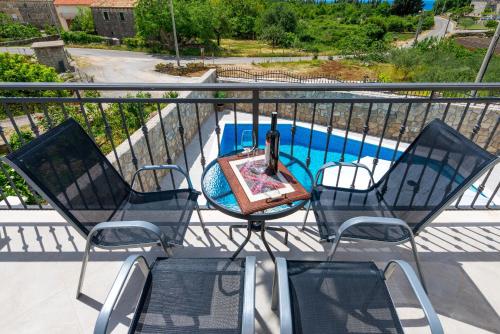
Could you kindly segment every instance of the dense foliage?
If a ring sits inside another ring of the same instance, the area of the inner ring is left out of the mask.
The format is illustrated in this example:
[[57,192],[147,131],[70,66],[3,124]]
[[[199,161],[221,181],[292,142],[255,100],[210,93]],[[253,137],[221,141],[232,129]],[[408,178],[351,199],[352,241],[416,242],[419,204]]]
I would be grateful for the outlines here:
[[471,0],[435,0],[434,4],[433,5],[433,9],[435,13],[439,14],[443,12],[446,12],[469,6],[471,5]]
[[422,10],[424,5],[423,0],[394,0],[394,2],[392,8],[392,12],[397,15],[404,15],[415,14],[421,11]]
[[9,16],[5,14],[0,12],[0,40],[15,40],[26,39],[36,37],[40,37],[41,35],[40,31],[35,27],[28,24],[22,24],[18,22],[13,21]]
[[80,7],[78,8],[78,12],[77,14],[71,23],[70,28],[71,31],[80,31],[88,33],[92,33],[95,31],[93,17],[90,8],[84,7]]
[[[2,171],[0,174],[0,188],[4,195],[0,195],[0,201],[5,199],[2,197],[15,196],[21,196],[26,204],[35,204],[41,200],[40,198],[32,193],[26,181],[10,167],[2,162],[0,162],[2,165]],[[25,143],[29,142],[35,137],[31,131],[20,131],[21,136],[16,133],[12,134],[9,141],[12,150],[17,150]]]
[[99,43],[103,42],[105,40],[103,37],[96,35],[91,34],[81,31],[75,31],[77,32],[69,31],[65,31],[61,32],[61,37],[64,41],[66,43],[80,44]]
[[[312,51],[357,49],[361,48],[360,52],[365,52],[366,48],[379,47],[391,41],[389,33],[416,31],[419,19],[415,13],[421,9],[422,0],[397,0],[393,6],[386,2],[374,1],[369,3],[345,1],[340,1],[333,3],[315,3],[303,1],[241,0],[174,0],[174,6],[178,38],[181,45],[205,44],[210,46],[210,40],[216,40],[218,45],[222,37],[241,39],[261,39],[274,46],[290,47]],[[172,48],[173,44],[168,0],[139,0],[135,10],[136,25],[139,37],[149,46],[160,46]],[[432,15],[426,14],[423,24],[423,30],[433,26]]]
[[[452,40],[443,40],[429,39],[419,43],[414,48],[398,49],[392,50],[386,61],[393,64],[397,69],[403,73],[403,81],[422,82],[473,82],[479,69],[484,56],[485,50],[478,49],[474,51],[469,50]],[[496,56],[492,58],[484,79],[485,82],[496,82],[500,73],[500,57]]]

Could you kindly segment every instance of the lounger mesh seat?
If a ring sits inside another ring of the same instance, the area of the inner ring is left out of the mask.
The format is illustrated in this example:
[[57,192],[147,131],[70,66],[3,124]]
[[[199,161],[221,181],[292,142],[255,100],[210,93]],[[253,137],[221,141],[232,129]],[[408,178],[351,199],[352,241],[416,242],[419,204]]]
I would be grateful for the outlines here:
[[[343,189],[319,184],[314,188],[311,201],[322,239],[333,239],[342,223],[351,218],[360,216],[383,217],[392,217],[402,219],[416,233],[438,212],[461,193],[469,182],[479,175],[498,158],[484,150],[441,121],[436,119],[427,125],[421,133],[380,180],[367,190]],[[342,236],[346,237],[394,242],[407,240],[409,235],[407,230],[397,227],[377,226],[361,224],[344,232]]]
[[287,261],[294,333],[306,333],[311,334],[318,333],[404,333],[384,281],[383,275],[373,262],[311,262]]
[[[136,304],[128,333],[166,334],[189,333],[212,334],[254,334],[255,312],[255,257],[247,257],[243,259],[201,258],[159,258],[149,267],[143,256],[132,255],[123,264],[100,312],[94,330],[94,334],[104,334],[112,331],[113,313],[122,308],[117,305],[123,303]],[[138,288],[137,279],[131,279],[133,273],[139,273],[138,269],[145,275],[138,277],[142,283]],[[120,298],[124,295],[131,295],[132,291],[139,292],[140,298]],[[123,314],[118,314],[116,318],[121,318]],[[128,305],[123,308],[129,310]]]
[[243,298],[244,276],[244,259],[231,261],[224,259],[163,259],[156,262],[151,273],[152,280],[147,293],[147,297],[141,310],[135,333],[237,333],[241,333],[241,314]]
[[398,260],[390,260],[384,270],[379,270],[374,262],[340,262],[290,261],[277,257],[276,262],[272,301],[272,308],[280,313],[280,334],[317,334],[329,333],[342,334],[405,333],[388,289],[387,282],[397,268],[401,270],[419,303],[432,334],[443,334],[443,329],[438,317],[418,278],[410,265],[404,261]]

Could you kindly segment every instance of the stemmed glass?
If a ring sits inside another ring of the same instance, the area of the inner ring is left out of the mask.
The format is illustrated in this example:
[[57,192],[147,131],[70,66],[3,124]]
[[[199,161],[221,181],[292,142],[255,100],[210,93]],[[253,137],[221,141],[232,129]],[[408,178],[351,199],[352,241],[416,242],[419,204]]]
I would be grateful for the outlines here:
[[247,155],[248,158],[254,146],[253,139],[253,134],[252,130],[244,130],[243,132],[242,130],[241,141],[241,145],[243,149],[243,153]]

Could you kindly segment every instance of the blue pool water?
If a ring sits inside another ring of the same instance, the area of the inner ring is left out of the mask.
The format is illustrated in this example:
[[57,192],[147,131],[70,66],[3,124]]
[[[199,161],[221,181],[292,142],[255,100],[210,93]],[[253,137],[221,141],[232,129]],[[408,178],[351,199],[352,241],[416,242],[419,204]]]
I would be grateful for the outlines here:
[[[252,124],[238,124],[235,129],[235,124],[226,124],[224,127],[221,142],[221,154],[226,154],[240,148],[242,131],[252,129]],[[309,168],[313,176],[324,162],[325,148],[327,138],[327,133],[321,131],[313,130],[310,158],[311,158]],[[310,129],[298,126],[295,134],[293,156],[305,162],[308,155],[308,146],[311,133]],[[326,162],[340,161],[344,143],[344,137],[338,136],[332,134],[329,141],[329,145]],[[280,133],[280,152],[291,153],[291,124],[277,125]],[[359,152],[361,145],[361,141],[348,139],[345,150],[344,161],[348,162],[357,161]],[[360,157],[368,156],[375,157],[377,150],[377,145],[369,144],[365,142]],[[259,124],[259,136],[258,140],[259,146],[263,147],[265,140],[265,134],[270,129],[270,124]],[[382,147],[379,154],[379,159],[390,160],[393,158],[394,150]],[[396,155],[396,159],[403,153],[399,150]]]

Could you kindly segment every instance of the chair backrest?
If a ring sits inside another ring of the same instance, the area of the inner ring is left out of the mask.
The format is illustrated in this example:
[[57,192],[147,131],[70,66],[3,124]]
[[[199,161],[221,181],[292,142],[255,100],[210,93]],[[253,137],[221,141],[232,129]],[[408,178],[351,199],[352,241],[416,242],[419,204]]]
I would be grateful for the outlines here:
[[430,122],[375,186],[378,191],[382,195],[382,199],[395,216],[404,220],[417,232],[466,190],[481,176],[484,171],[497,162],[498,157],[483,149],[440,120],[436,119]]
[[6,156],[6,162],[25,178],[29,184],[83,234],[87,235],[94,225],[103,221],[107,221],[120,206],[130,193],[130,188],[92,140],[75,120],[70,119],[40,136],[16,151]]

